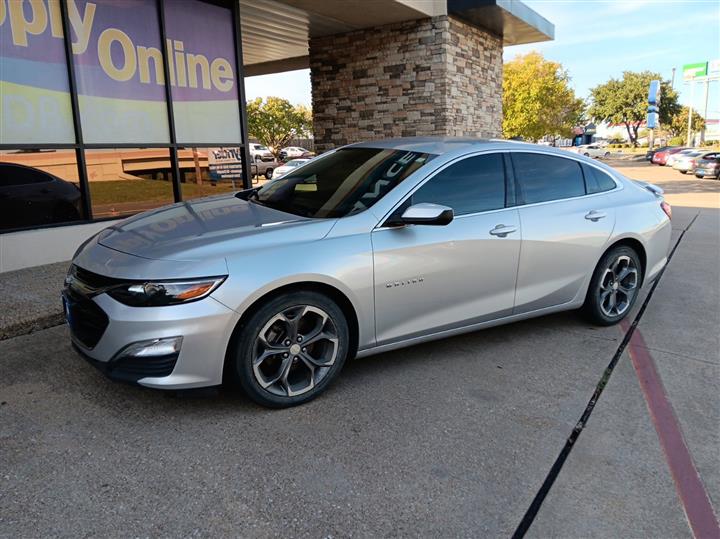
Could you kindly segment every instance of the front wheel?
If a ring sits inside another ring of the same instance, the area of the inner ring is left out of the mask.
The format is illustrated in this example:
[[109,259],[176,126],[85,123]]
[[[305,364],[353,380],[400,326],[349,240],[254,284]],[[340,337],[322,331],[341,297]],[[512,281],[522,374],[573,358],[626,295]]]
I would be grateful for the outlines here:
[[267,180],[268,180],[272,179],[273,175],[273,169],[271,168],[267,168],[264,174],[264,175]]
[[607,159],[611,156],[610,152],[605,152],[604,154],[604,158]]
[[228,367],[232,376],[251,399],[262,405],[274,408],[283,408],[303,404],[321,394],[337,376],[345,363],[349,348],[349,328],[343,312],[332,300],[317,292],[295,292],[281,295],[271,300],[255,312],[240,329],[230,351]]
[[687,174],[687,171],[685,170],[680,170],[681,174]]
[[632,248],[625,246],[619,246],[608,251],[599,262],[593,274],[582,311],[590,321],[600,325],[610,325],[618,323],[629,313],[637,298],[642,281],[642,267],[637,253]]

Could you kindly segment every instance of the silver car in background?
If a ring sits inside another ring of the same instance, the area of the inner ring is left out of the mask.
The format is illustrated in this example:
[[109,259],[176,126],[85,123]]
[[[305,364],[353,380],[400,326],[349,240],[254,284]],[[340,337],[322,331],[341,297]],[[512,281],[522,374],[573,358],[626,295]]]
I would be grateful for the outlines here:
[[670,238],[670,209],[657,187],[632,181],[597,161],[551,148],[505,141],[441,138],[408,138],[355,144],[326,153],[259,189],[180,203],[129,218],[89,239],[76,253],[66,281],[64,303],[73,343],[80,354],[113,378],[155,388],[191,388],[235,382],[256,402],[276,408],[305,403],[327,388],[349,357],[358,357],[563,310],[580,309],[591,320],[600,325],[616,324],[629,313],[642,285],[655,279],[666,263]]

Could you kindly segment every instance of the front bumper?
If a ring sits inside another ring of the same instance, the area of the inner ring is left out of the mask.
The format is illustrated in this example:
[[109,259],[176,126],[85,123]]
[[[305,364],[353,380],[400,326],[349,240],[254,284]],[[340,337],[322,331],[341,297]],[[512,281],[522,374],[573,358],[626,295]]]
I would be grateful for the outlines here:
[[[162,307],[129,307],[115,300],[106,294],[101,294],[92,298],[80,298],[84,302],[91,302],[95,305],[84,305],[84,312],[73,308],[66,310],[74,346],[81,355],[111,378],[155,388],[178,389],[212,386],[221,384],[226,348],[238,317],[236,313],[211,297],[185,304]],[[182,336],[182,342],[179,352],[175,357],[165,356],[143,359],[119,359],[117,354],[131,343]],[[97,315],[101,312],[108,319],[103,325],[81,317]],[[63,293],[66,303],[79,300],[66,289]],[[86,327],[95,328],[95,333],[88,334]]]

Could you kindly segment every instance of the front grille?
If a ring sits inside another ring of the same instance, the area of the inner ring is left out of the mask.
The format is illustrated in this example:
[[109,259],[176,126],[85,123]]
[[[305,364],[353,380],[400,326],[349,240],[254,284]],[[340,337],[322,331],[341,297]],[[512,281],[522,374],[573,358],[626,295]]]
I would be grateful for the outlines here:
[[97,344],[105,331],[109,323],[108,315],[92,300],[76,293],[71,288],[66,288],[64,294],[66,309],[66,318],[72,334],[76,339],[86,347],[90,349],[94,348]]
[[109,366],[110,374],[113,378],[130,379],[137,380],[146,377],[163,377],[168,376],[172,373],[178,358],[178,353],[165,356],[149,357],[125,357],[112,361]]
[[76,265],[73,265],[70,272],[72,276],[79,281],[82,287],[91,290],[100,290],[127,283],[127,280],[125,280],[109,277],[88,271]]

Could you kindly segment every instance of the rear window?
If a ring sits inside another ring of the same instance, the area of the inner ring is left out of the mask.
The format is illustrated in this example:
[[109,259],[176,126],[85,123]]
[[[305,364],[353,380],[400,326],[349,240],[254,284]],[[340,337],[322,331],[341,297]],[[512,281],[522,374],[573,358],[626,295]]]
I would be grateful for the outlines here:
[[511,153],[516,178],[520,187],[522,203],[529,204],[576,197],[586,195],[585,184],[580,165],[577,161],[557,156],[529,153],[516,153]]
[[614,189],[616,185],[612,178],[606,173],[594,167],[586,165],[582,166],[585,177],[587,193],[590,194],[607,191]]

